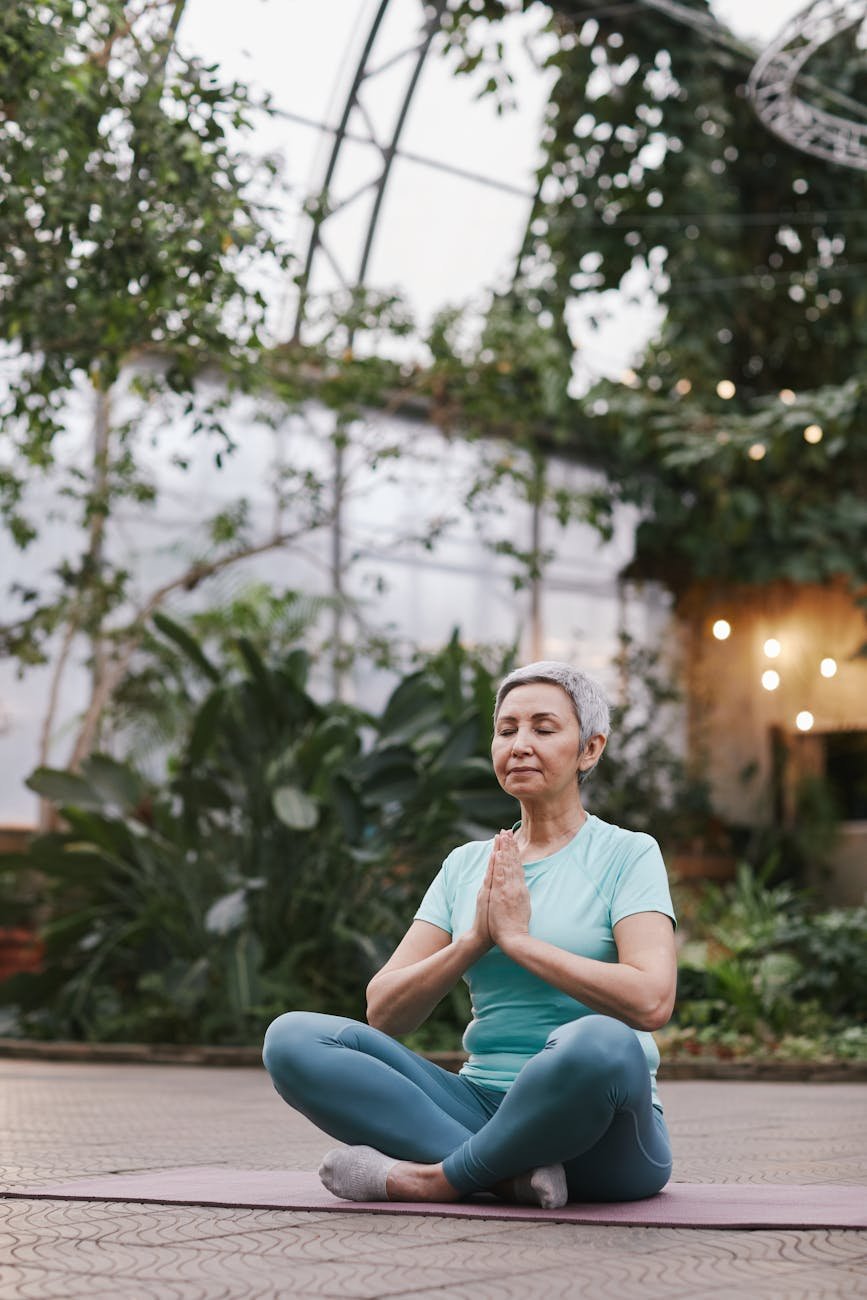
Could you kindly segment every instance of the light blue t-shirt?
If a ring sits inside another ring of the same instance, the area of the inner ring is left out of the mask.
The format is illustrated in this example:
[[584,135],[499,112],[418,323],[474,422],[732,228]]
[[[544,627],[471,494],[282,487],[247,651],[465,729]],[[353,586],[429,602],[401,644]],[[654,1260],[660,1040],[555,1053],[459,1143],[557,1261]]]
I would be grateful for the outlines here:
[[[661,912],[675,920],[664,863],[657,842],[648,834],[626,830],[590,815],[569,844],[550,856],[523,866],[532,905],[529,934],[572,953],[612,963],[618,960],[612,927],[625,916],[648,911]],[[589,1008],[520,966],[495,946],[465,972],[463,978],[470,990],[473,1017],[463,1036],[463,1048],[470,1055],[459,1073],[488,1088],[506,1092],[525,1063],[543,1048],[549,1033],[560,1025],[592,1013]],[[467,843],[450,853],[426,893],[415,916],[457,937],[470,929],[493,841]],[[635,1031],[644,1049],[650,1071],[654,1105],[659,1105],[656,1087],[659,1052],[651,1032]]]

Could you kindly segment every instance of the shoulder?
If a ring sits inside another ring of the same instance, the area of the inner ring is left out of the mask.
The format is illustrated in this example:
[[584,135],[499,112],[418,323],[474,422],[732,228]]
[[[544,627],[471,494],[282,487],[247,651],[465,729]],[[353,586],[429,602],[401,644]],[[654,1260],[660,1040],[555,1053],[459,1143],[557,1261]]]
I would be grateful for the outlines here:
[[459,846],[452,850],[443,862],[443,867],[449,874],[460,875],[467,871],[474,870],[482,860],[486,865],[493,846],[493,838],[482,841],[472,841]]
[[662,857],[658,843],[654,837],[646,832],[629,830],[591,815],[591,825],[593,846],[596,853],[601,852],[620,868],[643,857]]

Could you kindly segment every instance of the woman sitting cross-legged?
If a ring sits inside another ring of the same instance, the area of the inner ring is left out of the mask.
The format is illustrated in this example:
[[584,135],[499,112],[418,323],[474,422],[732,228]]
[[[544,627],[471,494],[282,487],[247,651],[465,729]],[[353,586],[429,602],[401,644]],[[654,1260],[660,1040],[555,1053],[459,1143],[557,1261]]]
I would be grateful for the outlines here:
[[[293,1011],[268,1027],[263,1058],[277,1091],[286,1102],[347,1146],[328,1153],[319,1171],[325,1186],[344,1199],[445,1202],[485,1190],[509,1200],[555,1208],[573,1201],[627,1201],[653,1196],[667,1183],[671,1169],[670,1145],[654,1079],[659,1056],[651,1031],[665,1026],[673,1008],[676,979],[674,916],[662,857],[654,838],[606,823],[583,809],[580,787],[600,759],[610,728],[607,702],[594,681],[565,664],[541,661],[507,675],[497,693],[492,754],[497,781],[520,803],[521,820],[489,841],[465,844],[451,852],[430,886],[403,941],[367,987],[368,1025],[345,1017]],[[416,1029],[461,977],[470,987],[473,1016],[462,1041],[470,1056],[457,1076],[416,1054],[395,1039]]]

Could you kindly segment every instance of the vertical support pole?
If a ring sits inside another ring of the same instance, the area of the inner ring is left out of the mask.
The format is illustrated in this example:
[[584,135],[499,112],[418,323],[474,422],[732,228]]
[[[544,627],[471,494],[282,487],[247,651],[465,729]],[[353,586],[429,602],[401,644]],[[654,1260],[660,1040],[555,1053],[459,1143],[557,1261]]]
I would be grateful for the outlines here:
[[541,455],[533,453],[533,474],[530,491],[531,515],[531,555],[530,596],[530,653],[533,661],[542,660],[544,653],[542,542],[543,506],[546,486],[545,463]]
[[345,495],[345,454],[346,434],[339,422],[334,437],[334,455],[332,475],[333,513],[331,532],[331,592],[334,603],[332,611],[332,639],[331,670],[333,699],[340,700],[343,696],[344,671],[343,660],[344,599],[344,524],[343,515]]

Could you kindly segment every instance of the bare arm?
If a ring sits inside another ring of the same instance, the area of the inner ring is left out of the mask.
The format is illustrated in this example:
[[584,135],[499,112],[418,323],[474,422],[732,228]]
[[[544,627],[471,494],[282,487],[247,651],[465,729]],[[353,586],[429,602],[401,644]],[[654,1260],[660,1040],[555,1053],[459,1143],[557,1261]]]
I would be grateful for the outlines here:
[[618,952],[618,963],[609,963],[573,954],[524,933],[515,932],[499,939],[501,949],[526,969],[595,1011],[616,1017],[635,1029],[654,1030],[662,1028],[669,1020],[673,1009],[676,990],[676,961],[673,926],[669,916],[656,912],[645,912],[626,917],[615,925],[613,932]]
[[671,1017],[676,993],[676,953],[672,920],[662,912],[646,911],[623,918],[612,928],[619,960],[612,963],[576,955],[528,934],[531,905],[519,854],[510,832],[498,835],[493,856],[493,878],[488,917],[490,933],[502,951],[527,970],[597,1012],[613,1016],[637,1030],[661,1029]]
[[436,1006],[470,966],[484,954],[470,931],[454,940],[447,932],[428,922],[414,921],[392,957],[371,980],[367,987],[367,1018],[370,1025],[392,1036],[398,1036],[411,1032],[424,1022]]
[[367,1018],[370,1025],[394,1037],[411,1032],[424,1022],[449,990],[454,986],[466,970],[493,946],[487,920],[493,869],[493,853],[478,895],[473,926],[465,933],[453,939],[444,929],[424,921],[414,921],[391,957],[367,985]]

